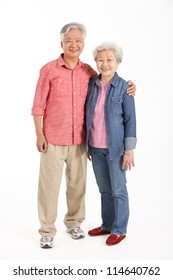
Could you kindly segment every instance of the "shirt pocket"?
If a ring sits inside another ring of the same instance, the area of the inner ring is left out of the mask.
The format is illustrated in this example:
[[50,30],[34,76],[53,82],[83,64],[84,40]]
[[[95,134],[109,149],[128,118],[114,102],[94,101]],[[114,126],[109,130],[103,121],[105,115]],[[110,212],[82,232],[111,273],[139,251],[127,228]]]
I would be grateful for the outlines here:
[[80,94],[84,97],[88,96],[87,95],[88,90],[89,78],[85,77],[83,78],[81,78],[80,81]]
[[68,79],[64,78],[56,78],[52,81],[51,88],[51,92],[53,96],[53,97],[55,100],[63,97],[68,97],[70,92],[69,86],[69,82]]
[[123,112],[122,108],[122,104],[123,100],[122,97],[112,97],[111,101],[113,101],[111,103],[113,108],[113,112],[117,115],[124,113]]

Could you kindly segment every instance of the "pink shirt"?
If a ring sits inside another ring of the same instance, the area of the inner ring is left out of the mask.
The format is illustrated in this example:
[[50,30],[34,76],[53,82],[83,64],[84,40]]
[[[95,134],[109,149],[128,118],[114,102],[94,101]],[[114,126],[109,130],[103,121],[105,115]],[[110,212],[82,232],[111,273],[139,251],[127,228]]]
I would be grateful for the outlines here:
[[56,145],[75,145],[85,143],[85,125],[84,120],[85,114],[84,110],[88,86],[89,79],[97,74],[90,66],[79,61],[78,65],[73,70],[67,67],[61,55],[58,59],[48,63],[41,69],[39,78],[37,84],[33,105],[32,110],[32,115],[37,116],[35,115],[43,116],[43,130],[48,143]]
[[109,83],[104,83],[100,81],[100,89],[99,94],[95,108],[92,126],[91,129],[89,141],[90,146],[98,148],[107,148],[108,146],[107,142],[106,129],[105,122],[104,107],[106,95],[107,88],[108,90]]

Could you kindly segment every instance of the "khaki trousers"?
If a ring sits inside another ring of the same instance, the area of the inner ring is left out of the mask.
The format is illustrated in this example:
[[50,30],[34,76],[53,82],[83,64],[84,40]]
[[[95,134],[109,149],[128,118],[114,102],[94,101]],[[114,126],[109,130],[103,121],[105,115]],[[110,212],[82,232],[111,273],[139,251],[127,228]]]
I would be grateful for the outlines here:
[[64,222],[67,228],[78,227],[82,222],[85,218],[85,203],[86,181],[86,170],[87,158],[85,150],[85,145],[63,146],[57,146],[49,144],[46,153],[41,153],[40,166],[39,182],[38,191],[38,213],[41,226],[38,232],[43,236],[47,235],[53,237],[55,236],[56,232],[55,222],[57,217],[58,202],[58,198],[59,192],[63,171],[64,162],[66,165],[66,190],[67,212],[64,219]]

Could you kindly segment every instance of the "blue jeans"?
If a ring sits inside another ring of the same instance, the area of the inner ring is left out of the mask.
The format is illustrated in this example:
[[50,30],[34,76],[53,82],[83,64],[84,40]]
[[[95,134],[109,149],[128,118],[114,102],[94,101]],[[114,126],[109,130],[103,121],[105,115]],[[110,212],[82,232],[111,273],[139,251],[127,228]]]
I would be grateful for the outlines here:
[[101,193],[101,204],[102,226],[101,224],[102,229],[109,231],[113,234],[122,235],[126,235],[127,227],[129,216],[129,205],[128,194],[126,186],[126,171],[121,169],[122,161],[122,156],[114,160],[109,160],[109,153],[108,149],[102,148],[98,148],[90,147],[93,168],[96,179],[97,184],[99,188],[99,192]]

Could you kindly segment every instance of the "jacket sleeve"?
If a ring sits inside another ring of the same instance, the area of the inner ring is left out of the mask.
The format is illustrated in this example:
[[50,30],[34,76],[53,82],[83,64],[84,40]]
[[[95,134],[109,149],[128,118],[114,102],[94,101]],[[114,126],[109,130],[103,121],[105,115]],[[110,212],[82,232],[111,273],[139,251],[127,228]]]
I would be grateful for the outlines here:
[[124,94],[123,105],[123,110],[124,128],[124,140],[125,150],[130,149],[135,149],[137,140],[136,135],[136,117],[135,106],[134,97],[128,95],[126,91]]

